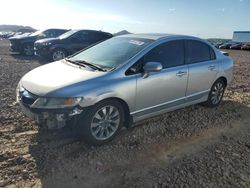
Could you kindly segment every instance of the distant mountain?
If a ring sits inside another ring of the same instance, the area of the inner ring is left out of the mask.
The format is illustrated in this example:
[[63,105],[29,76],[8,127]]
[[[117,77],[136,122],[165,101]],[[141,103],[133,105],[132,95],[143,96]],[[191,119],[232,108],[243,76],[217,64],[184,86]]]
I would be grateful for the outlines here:
[[8,31],[17,32],[33,32],[37,30],[29,26],[15,25],[0,25],[0,31],[5,32],[10,32]]
[[126,30],[122,30],[122,31],[115,33],[112,35],[116,36],[128,34],[132,34]]

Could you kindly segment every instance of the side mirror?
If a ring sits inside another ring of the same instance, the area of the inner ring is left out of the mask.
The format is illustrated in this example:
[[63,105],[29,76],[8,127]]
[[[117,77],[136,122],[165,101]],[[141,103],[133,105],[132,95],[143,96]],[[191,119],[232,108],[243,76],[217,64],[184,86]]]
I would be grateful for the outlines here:
[[147,62],[143,67],[143,78],[147,78],[149,76],[150,72],[158,72],[162,70],[162,68],[163,68],[161,63],[159,62]]

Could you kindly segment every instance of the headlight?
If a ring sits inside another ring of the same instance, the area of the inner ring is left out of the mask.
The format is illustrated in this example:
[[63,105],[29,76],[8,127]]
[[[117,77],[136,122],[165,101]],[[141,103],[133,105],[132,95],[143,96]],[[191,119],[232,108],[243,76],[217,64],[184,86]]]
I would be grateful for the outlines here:
[[82,97],[74,97],[70,98],[39,98],[30,106],[33,108],[46,108],[50,109],[59,108],[71,107],[75,106],[80,103],[83,99]]
[[42,43],[43,46],[47,46],[53,44],[50,42],[46,42]]

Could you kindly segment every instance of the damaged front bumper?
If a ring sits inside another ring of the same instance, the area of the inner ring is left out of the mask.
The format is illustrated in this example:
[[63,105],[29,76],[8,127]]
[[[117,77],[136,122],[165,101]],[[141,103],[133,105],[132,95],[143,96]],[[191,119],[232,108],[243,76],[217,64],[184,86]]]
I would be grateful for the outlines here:
[[18,102],[22,109],[25,115],[34,120],[38,123],[41,127],[49,129],[59,129],[65,126],[66,126],[67,121],[71,120],[73,117],[82,113],[83,109],[79,108],[80,107],[75,107],[71,109],[64,109],[66,110],[60,109],[50,109],[52,110],[44,109],[32,109],[22,103],[22,101],[18,101]]
[[37,122],[40,126],[49,129],[59,129],[65,126],[67,122],[76,116],[82,113],[83,109],[81,106],[77,105],[68,107],[60,108],[34,108],[32,105],[39,97],[27,91],[23,91],[17,90],[17,99],[16,97],[17,104],[18,102],[22,109],[25,115],[26,115]]

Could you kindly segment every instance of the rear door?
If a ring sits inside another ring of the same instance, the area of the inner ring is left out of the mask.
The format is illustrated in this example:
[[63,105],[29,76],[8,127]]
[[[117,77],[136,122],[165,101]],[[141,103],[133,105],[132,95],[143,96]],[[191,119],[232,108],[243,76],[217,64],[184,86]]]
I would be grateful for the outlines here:
[[200,98],[209,93],[209,91],[217,76],[219,68],[218,65],[214,51],[210,46],[205,43],[201,41],[195,40],[186,40],[185,43],[186,59],[186,63],[187,61],[189,71],[188,84],[186,96],[187,96],[187,100],[196,100]]
[[145,78],[138,74],[137,81],[136,113],[139,116],[164,109],[180,105],[185,103],[185,96],[187,84],[188,73],[188,69],[186,64],[184,64],[184,40],[176,40],[161,44],[156,47],[146,54],[143,61],[144,63],[149,62],[160,62],[163,66],[163,70],[159,72],[150,73],[149,77]]

